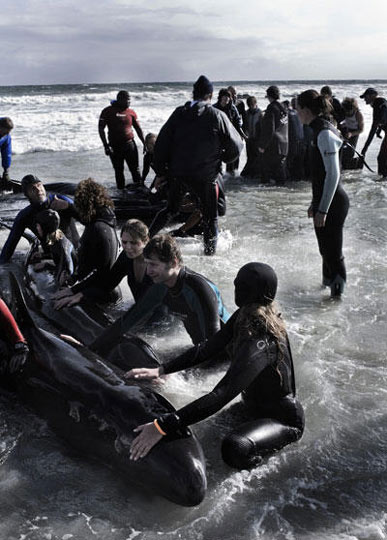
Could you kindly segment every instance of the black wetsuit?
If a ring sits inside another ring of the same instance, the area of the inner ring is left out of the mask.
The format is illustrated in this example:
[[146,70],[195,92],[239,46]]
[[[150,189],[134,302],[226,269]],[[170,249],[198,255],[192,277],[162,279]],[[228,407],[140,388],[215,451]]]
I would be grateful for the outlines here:
[[306,148],[306,144],[304,138],[304,131],[303,126],[298,116],[297,111],[293,109],[289,109],[288,114],[288,153],[286,163],[290,180],[302,180],[305,176],[304,165]]
[[[221,168],[221,162],[231,162],[238,158],[243,146],[240,137],[225,114],[211,106],[209,102],[187,102],[184,106],[178,107],[163,126],[157,138],[154,153],[154,168],[158,176],[166,176],[182,184],[201,200],[204,226],[204,244],[209,253],[215,251],[218,232],[217,219],[218,218],[216,184]],[[177,204],[172,208],[168,208],[168,219],[172,219]],[[156,226],[151,226],[152,235],[156,233]]]
[[304,415],[302,406],[295,397],[295,385],[293,365],[290,347],[287,339],[280,344],[263,329],[261,335],[236,341],[234,327],[239,313],[238,309],[221,330],[207,341],[190,349],[175,359],[166,363],[163,367],[166,374],[196,366],[223,351],[225,357],[232,346],[232,358],[230,366],[224,376],[212,391],[173,413],[164,415],[158,419],[160,426],[168,435],[206,418],[218,411],[241,393],[244,406],[245,417],[242,424],[235,428],[224,440],[222,446],[223,459],[230,465],[239,468],[249,468],[258,462],[260,458],[300,438],[304,428]]
[[134,270],[134,260],[127,257],[126,253],[123,250],[111,268],[107,268],[95,272],[71,288],[74,294],[82,292],[84,296],[94,298],[96,288],[102,295],[102,291],[105,291],[107,295],[117,287],[125,276],[127,277],[127,282],[136,303],[154,283],[151,279],[145,272],[142,282],[136,281]]
[[387,177],[387,100],[381,97],[377,97],[372,104],[373,110],[373,122],[367,139],[361,154],[365,154],[374,136],[379,129],[384,131],[384,136],[377,159],[378,163],[378,173],[384,177]]
[[[71,239],[71,218],[77,217],[76,213],[74,209],[72,199],[64,195],[49,193],[45,201],[38,203],[32,203],[18,213],[15,219],[11,230],[2,250],[0,257],[0,263],[7,263],[11,258],[21,237],[26,229],[29,229],[37,235],[36,224],[36,215],[40,212],[49,208],[55,197],[70,203],[67,209],[58,211],[60,218],[60,229]],[[46,245],[42,244],[44,251],[49,251]]]
[[312,180],[312,204],[313,216],[318,211],[327,214],[326,221],[324,227],[315,228],[319,248],[323,261],[323,284],[331,286],[337,284],[343,286],[346,280],[346,271],[342,252],[343,238],[343,228],[349,207],[348,197],[340,182],[340,172],[336,170],[337,181],[331,182],[331,174],[326,169],[319,145],[319,136],[321,132],[326,131],[329,146],[329,137],[333,143],[328,148],[323,150],[324,158],[330,158],[336,162],[336,169],[339,169],[339,150],[341,143],[341,135],[332,124],[321,117],[317,117],[309,124],[313,131],[313,140],[310,150],[310,168]]
[[217,286],[203,276],[183,266],[180,271],[175,286],[170,288],[163,284],[154,284],[136,304],[130,308],[128,312],[103,332],[104,333],[91,344],[92,349],[103,354],[110,350],[113,344],[126,332],[145,323],[160,305],[166,305],[170,313],[182,319],[184,325],[193,342],[199,343],[216,333],[221,328],[221,323],[228,321],[229,315],[224,305]]
[[[86,224],[80,242],[80,248],[78,253],[79,261],[76,276],[78,280],[82,280],[96,270],[104,272],[110,270],[116,260],[119,246],[119,242],[117,236],[115,228],[116,220],[113,210],[107,207],[102,207],[97,209],[97,213],[95,219],[90,223]],[[106,292],[95,287],[93,297],[97,301],[106,302]],[[117,301],[121,296],[119,288],[110,293],[108,301]]]
[[259,143],[259,147],[265,149],[262,156],[263,176],[263,182],[268,182],[271,178],[282,184],[286,178],[285,162],[288,151],[288,118],[287,111],[282,104],[275,100],[269,104],[264,114],[262,122]]

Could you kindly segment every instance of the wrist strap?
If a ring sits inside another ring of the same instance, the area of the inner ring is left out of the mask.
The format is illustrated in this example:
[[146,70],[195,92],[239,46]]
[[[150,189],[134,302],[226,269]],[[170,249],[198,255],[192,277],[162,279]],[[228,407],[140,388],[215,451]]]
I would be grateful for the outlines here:
[[167,433],[163,431],[159,425],[157,420],[156,418],[153,422],[154,425],[158,431],[162,436],[165,436],[166,434]]

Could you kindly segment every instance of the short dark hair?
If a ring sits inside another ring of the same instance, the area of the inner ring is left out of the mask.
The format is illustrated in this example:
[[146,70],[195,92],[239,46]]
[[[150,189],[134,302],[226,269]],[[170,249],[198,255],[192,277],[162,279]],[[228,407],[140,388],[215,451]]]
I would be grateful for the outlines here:
[[218,100],[219,100],[224,96],[229,97],[231,100],[232,98],[231,92],[228,89],[224,88],[223,88],[219,90],[218,96]]
[[128,91],[124,90],[120,90],[117,94],[117,95],[116,99],[119,100],[128,100],[130,99],[130,95]]
[[253,96],[248,96],[246,100],[247,105],[250,106],[250,104],[257,103],[257,98]]
[[269,97],[275,100],[278,100],[280,97],[280,91],[278,87],[279,86],[272,85],[267,88],[266,93],[267,97]]
[[330,97],[332,97],[333,93],[332,94],[332,89],[327,85],[326,85],[321,88],[320,93],[322,95],[326,95]]
[[170,264],[176,260],[180,266],[183,262],[182,254],[179,247],[174,237],[167,234],[161,234],[153,237],[145,247],[143,253],[145,258],[151,258],[152,255],[156,256],[160,261],[165,263]]
[[0,127],[10,130],[12,130],[14,127],[13,121],[8,117],[4,117],[0,118]]
[[125,232],[139,239],[143,242],[147,242],[149,239],[149,231],[147,226],[141,221],[137,219],[130,219],[123,224],[121,231],[121,236]]

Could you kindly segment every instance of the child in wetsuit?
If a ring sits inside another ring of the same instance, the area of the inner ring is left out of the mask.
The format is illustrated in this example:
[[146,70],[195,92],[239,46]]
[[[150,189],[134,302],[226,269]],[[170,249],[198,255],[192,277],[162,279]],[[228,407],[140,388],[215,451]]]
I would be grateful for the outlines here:
[[[63,286],[70,282],[75,269],[75,251],[73,245],[59,228],[60,218],[58,212],[48,209],[38,213],[35,217],[37,234],[42,243],[48,250],[49,258],[43,258],[43,254],[40,255],[40,261],[34,264],[34,271],[40,271],[49,268],[54,269],[55,278],[59,286]],[[33,258],[36,262],[37,255]]]

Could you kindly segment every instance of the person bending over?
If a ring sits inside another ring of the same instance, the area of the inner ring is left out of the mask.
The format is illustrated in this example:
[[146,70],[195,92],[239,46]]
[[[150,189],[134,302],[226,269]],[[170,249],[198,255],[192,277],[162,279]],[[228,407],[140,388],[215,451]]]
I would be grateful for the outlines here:
[[381,138],[381,132],[384,131],[384,137],[377,157],[378,167],[378,174],[382,176],[385,180],[387,177],[387,100],[379,95],[376,89],[372,88],[368,88],[360,97],[366,101],[364,102],[373,108],[373,112],[372,125],[369,134],[362,150],[361,153],[364,157],[375,135],[375,134]]
[[330,102],[313,89],[302,92],[297,99],[297,111],[302,123],[310,126],[313,131],[313,143],[310,149],[310,169],[312,184],[312,201],[308,211],[308,216],[313,219],[316,234],[322,261],[323,286],[330,286],[332,297],[339,297],[343,293],[346,280],[346,270],[342,251],[343,239],[343,229],[349,206],[348,197],[340,182],[340,163],[339,152],[343,142],[339,132],[325,117],[331,112]]
[[[58,212],[60,217],[60,228],[71,241],[72,235],[70,224],[72,218],[77,218],[72,199],[65,195],[57,194],[47,194],[44,186],[39,178],[31,174],[24,176],[21,182],[23,192],[29,201],[29,205],[18,213],[15,219],[7,240],[4,245],[0,257],[0,264],[8,263],[11,258],[22,235],[27,228],[37,235],[36,224],[36,215],[43,210],[49,208]],[[46,246],[42,245],[43,249],[46,250]]]
[[216,285],[199,273],[194,272],[183,265],[182,256],[175,239],[169,235],[157,235],[151,239],[144,249],[144,255],[147,266],[147,272],[154,284],[145,294],[128,312],[109,327],[90,345],[91,349],[103,355],[107,353],[123,333],[143,325],[152,315],[159,306],[166,306],[170,313],[182,318],[185,327],[193,342],[198,343],[215,334],[228,319],[229,315],[224,305]]
[[123,250],[111,268],[95,271],[84,279],[75,285],[58,291],[55,296],[55,308],[59,309],[77,304],[85,298],[94,298],[96,289],[100,291],[100,295],[106,292],[106,298],[117,287],[126,275],[127,281],[135,302],[139,300],[152,285],[153,283],[150,277],[146,272],[146,266],[143,254],[144,249],[149,240],[149,236],[148,229],[144,223],[136,219],[130,219],[123,226],[121,230],[121,242]]
[[[115,228],[116,222],[114,211],[114,203],[103,186],[95,182],[91,177],[80,182],[77,187],[74,198],[74,205],[80,221],[85,227],[80,240],[80,246],[78,252],[78,265],[73,279],[80,281],[96,271],[107,271],[111,269],[117,257],[119,246],[119,242]],[[91,300],[102,303],[115,302],[121,298],[121,293],[119,289],[115,289],[108,294],[108,300],[105,293],[96,287],[90,295]]]
[[160,367],[152,369],[144,368],[135,368],[126,373],[126,378],[150,379],[199,365],[221,351],[225,357],[230,350],[230,365],[226,373],[212,391],[173,413],[164,414],[150,423],[139,426],[134,430],[138,433],[131,446],[131,459],[136,460],[145,457],[155,444],[165,437],[173,436],[176,432],[184,432],[188,426],[205,419],[214,414],[240,394],[243,401],[232,406],[239,414],[230,416],[235,422],[230,433],[222,440],[222,458],[230,466],[239,469],[248,469],[258,464],[262,458],[301,438],[304,427],[304,414],[302,406],[296,397],[294,370],[290,346],[284,323],[274,302],[277,288],[277,278],[273,269],[264,263],[248,263],[239,270],[235,280],[235,303],[239,308],[220,331],[205,342],[198,345]]

